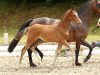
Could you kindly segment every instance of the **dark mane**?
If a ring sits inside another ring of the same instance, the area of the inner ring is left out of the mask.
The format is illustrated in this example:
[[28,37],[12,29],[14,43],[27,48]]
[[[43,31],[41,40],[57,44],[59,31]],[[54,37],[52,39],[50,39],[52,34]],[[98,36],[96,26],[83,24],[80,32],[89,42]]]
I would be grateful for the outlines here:
[[90,3],[91,5],[92,0],[88,0],[86,1],[81,5],[77,11],[79,14],[82,10],[83,12],[83,8],[84,10]]

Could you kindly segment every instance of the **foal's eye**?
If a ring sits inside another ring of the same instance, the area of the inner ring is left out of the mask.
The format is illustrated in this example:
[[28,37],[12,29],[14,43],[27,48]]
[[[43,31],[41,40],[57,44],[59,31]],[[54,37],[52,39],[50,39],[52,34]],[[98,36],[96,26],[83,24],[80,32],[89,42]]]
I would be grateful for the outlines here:
[[72,16],[77,16],[75,14]]

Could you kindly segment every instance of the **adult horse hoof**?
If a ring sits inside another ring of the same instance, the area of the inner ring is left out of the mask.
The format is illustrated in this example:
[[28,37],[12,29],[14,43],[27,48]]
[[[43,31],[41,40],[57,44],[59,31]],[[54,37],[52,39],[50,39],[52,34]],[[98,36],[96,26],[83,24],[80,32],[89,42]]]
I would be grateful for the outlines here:
[[82,66],[82,64],[80,63],[75,63],[76,66]]
[[37,65],[33,63],[31,64],[30,65],[30,66],[35,67],[37,67]]
[[84,61],[84,63],[88,61],[88,58],[85,58]]
[[43,55],[41,55],[41,62],[43,58]]
[[84,63],[88,61],[90,58],[90,56],[88,56],[84,59]]

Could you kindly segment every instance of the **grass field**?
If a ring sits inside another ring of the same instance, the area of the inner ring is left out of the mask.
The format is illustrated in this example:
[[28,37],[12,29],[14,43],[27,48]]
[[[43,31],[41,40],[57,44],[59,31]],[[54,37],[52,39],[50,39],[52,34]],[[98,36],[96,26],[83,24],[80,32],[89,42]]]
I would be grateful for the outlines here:
[[[66,10],[72,7],[78,7],[82,4],[80,3],[74,4],[58,3],[55,5],[51,6],[47,6],[43,4],[34,4],[33,6],[29,7],[30,6],[20,7],[22,6],[16,7],[18,6],[6,7],[5,9],[5,7],[2,9],[0,9],[0,44],[3,44],[4,39],[3,38],[3,33],[5,32],[3,28],[3,27],[7,27],[7,31],[9,35],[9,42],[11,42],[11,41],[16,34],[21,25],[25,22],[30,19],[32,19],[40,17],[44,17],[44,16],[53,18],[57,18],[61,19]],[[89,41],[95,41],[100,39],[100,31],[98,30],[99,31],[95,33],[97,34],[92,34],[91,32],[95,26],[93,25],[91,27],[90,25],[89,34],[89,35],[86,40]],[[98,18],[95,18],[95,16],[91,24],[95,24],[97,23]],[[25,35],[21,40],[21,43],[24,43],[26,39]]]
[[[100,31],[99,30],[94,34],[90,32],[94,29],[92,28],[90,28],[89,33],[89,34],[86,40],[90,42],[95,41],[96,41],[100,40]],[[10,29],[8,30],[7,30],[9,37],[9,41],[10,43],[16,34],[18,30],[19,29]],[[4,34],[4,30],[2,30],[4,29],[0,30],[0,44],[3,44],[4,42],[4,36],[3,38]],[[26,41],[26,35],[24,35],[20,41],[23,45]]]

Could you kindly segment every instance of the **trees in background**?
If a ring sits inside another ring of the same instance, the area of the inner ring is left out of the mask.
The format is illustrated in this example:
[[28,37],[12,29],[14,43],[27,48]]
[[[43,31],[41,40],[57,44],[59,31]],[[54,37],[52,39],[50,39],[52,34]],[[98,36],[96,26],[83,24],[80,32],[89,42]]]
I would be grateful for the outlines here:
[[45,3],[52,3],[50,4],[54,3],[52,4],[64,2],[71,3],[79,3],[84,1],[86,0],[0,0],[0,4],[11,5],[32,5],[32,4],[44,2]]
[[0,28],[1,30],[4,25],[5,25],[10,28],[16,28],[20,27],[21,24],[31,18],[36,18],[45,16],[55,18],[61,18],[61,17],[63,14],[68,8],[77,6],[77,7],[84,3],[86,1],[82,0],[0,0]]

